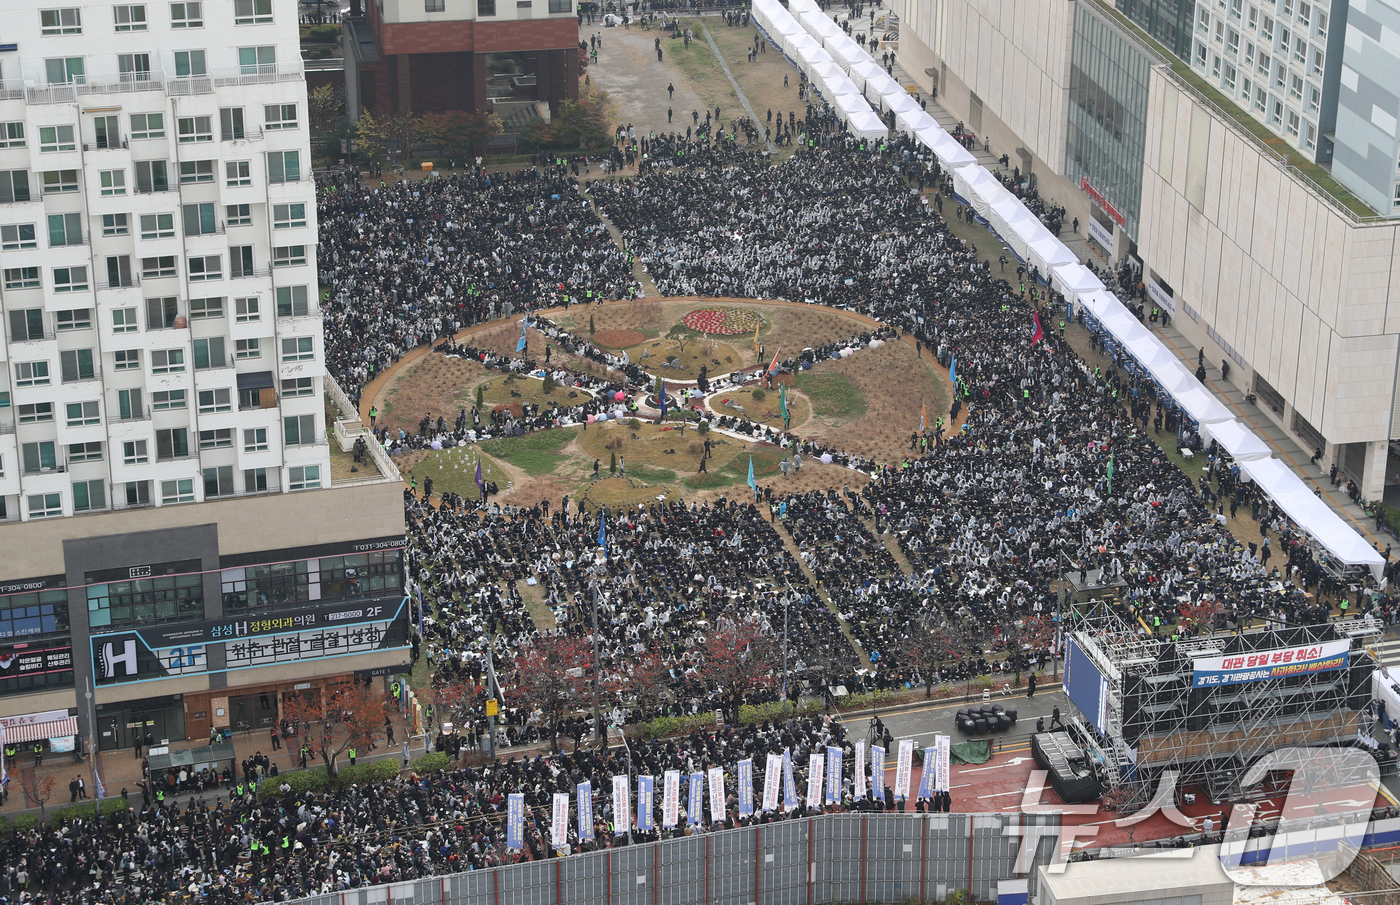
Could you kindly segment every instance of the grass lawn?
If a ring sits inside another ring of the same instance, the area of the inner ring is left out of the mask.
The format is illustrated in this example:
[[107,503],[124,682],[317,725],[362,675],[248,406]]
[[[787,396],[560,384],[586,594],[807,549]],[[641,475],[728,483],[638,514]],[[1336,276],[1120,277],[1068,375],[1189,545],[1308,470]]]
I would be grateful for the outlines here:
[[843,375],[805,372],[797,375],[797,387],[810,398],[813,412],[816,417],[829,418],[858,418],[866,413],[866,401],[853,380]]
[[[414,453],[403,458],[408,464],[400,463],[405,474],[417,478],[419,489],[423,488],[427,477],[433,478],[435,496],[449,490],[468,499],[476,499],[480,493],[475,483],[475,469],[479,452],[473,447],[469,446],[423,453]],[[483,479],[488,482],[494,481],[503,490],[510,479],[506,471],[489,456],[480,456]]]
[[521,469],[531,476],[537,476],[552,473],[569,458],[562,451],[574,438],[578,431],[573,429],[559,429],[535,432],[518,437],[488,440],[481,444],[481,451]]
[[[714,377],[743,366],[747,359],[733,346],[722,342],[705,340],[688,330],[691,337],[684,342],[684,352],[676,340],[661,338],[653,339],[627,349],[631,361],[650,373],[671,380],[695,380],[699,375],[701,366],[708,366],[708,376]],[[667,366],[666,361],[675,355],[675,367]]]
[[[718,394],[710,403],[711,407],[717,414],[731,416],[741,414],[728,402],[742,406],[744,416],[752,420],[777,427],[782,425],[783,421],[780,409],[781,392],[777,389],[770,391],[755,387]],[[812,406],[801,392],[788,390],[788,407],[791,418],[789,427],[796,430],[812,417]],[[762,392],[762,400],[754,400],[755,392]]]
[[[694,38],[688,48],[679,40],[663,40],[666,64],[678,68],[711,112],[718,105],[722,116],[744,115],[735,93],[704,36],[704,20],[686,19],[682,24],[692,29]],[[677,122],[682,122],[681,129],[690,124],[688,111],[678,111]],[[705,112],[702,108],[699,115],[703,121]]]
[[779,462],[790,455],[784,450],[774,446],[757,445],[736,450],[726,463],[715,468],[713,454],[708,474],[697,474],[685,479],[684,484],[694,489],[713,489],[746,483],[751,458],[756,481],[780,474]]
[[[504,405],[515,403],[529,403],[547,407],[554,405],[567,406],[581,404],[589,395],[579,390],[556,386],[547,394],[544,390],[544,381],[530,377],[516,377],[512,380],[512,375],[501,375],[489,379],[478,385],[484,388],[483,395],[487,406]],[[463,393],[459,400],[460,404],[468,408],[475,404],[477,396],[477,387],[473,386]]]

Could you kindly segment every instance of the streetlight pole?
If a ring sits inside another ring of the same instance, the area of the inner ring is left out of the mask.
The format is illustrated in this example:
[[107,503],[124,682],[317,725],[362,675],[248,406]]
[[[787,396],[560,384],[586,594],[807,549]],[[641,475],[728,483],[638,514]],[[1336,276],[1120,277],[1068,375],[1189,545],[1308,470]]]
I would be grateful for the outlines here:
[[[488,682],[488,692],[493,700],[499,702],[500,694],[494,671],[494,632],[490,632],[488,636],[487,662]],[[488,707],[487,719],[488,723],[488,750],[490,758],[494,761],[496,755],[495,748],[495,718]]]
[[91,677],[87,677],[85,681],[87,687],[84,694],[87,708],[88,726],[88,743],[89,753],[92,760],[92,768],[94,783],[94,812],[99,821],[101,815],[100,806],[101,796],[98,789],[99,777],[97,765],[98,754],[95,743],[95,712],[93,708],[93,694]]
[[792,594],[790,583],[784,596],[784,621],[783,644],[783,663],[782,696],[785,709],[788,696],[788,673],[789,651],[789,610]]

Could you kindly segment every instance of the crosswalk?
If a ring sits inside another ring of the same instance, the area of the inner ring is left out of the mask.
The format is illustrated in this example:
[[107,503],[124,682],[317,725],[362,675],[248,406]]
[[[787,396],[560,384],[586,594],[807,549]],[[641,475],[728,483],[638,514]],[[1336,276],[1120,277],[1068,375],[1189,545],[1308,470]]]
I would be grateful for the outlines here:
[[1380,665],[1392,669],[1400,668],[1400,637],[1386,636],[1383,640],[1370,648],[1375,654]]

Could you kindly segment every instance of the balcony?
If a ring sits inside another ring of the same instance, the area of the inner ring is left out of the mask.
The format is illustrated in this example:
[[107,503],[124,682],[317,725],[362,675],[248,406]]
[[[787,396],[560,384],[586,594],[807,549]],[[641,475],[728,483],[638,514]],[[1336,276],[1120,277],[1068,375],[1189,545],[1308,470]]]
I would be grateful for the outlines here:
[[0,435],[14,435],[16,431],[16,425],[12,422],[10,423],[0,423]]
[[105,95],[131,92],[164,90],[166,80],[163,71],[139,71],[114,75],[91,77],[76,86],[76,93],[80,96]]
[[42,466],[35,468],[23,467],[22,474],[28,476],[67,473],[66,462],[50,466]]
[[224,221],[219,221],[216,226],[209,229],[201,229],[197,231],[185,231],[184,238],[197,238],[201,236],[226,235],[226,225]]
[[4,79],[0,81],[0,100],[16,100],[24,98],[25,94],[25,85],[23,79]]
[[103,142],[84,142],[82,148],[86,152],[105,150],[128,150],[128,142],[125,138],[120,140],[110,140]]
[[124,416],[120,414],[113,415],[109,415],[106,420],[107,425],[142,422],[151,420],[151,409],[147,407],[136,411]]
[[32,333],[11,336],[10,343],[26,343],[52,341],[56,339],[56,333],[52,331],[45,331],[41,333]]
[[25,99],[28,104],[35,105],[75,103],[77,99],[76,85],[72,83],[61,83],[44,85],[25,85]]
[[234,270],[229,275],[231,279],[242,279],[267,277],[271,274],[271,269],[252,269],[248,270]]
[[96,288],[100,290],[105,290],[127,288],[140,288],[141,282],[139,277],[131,276],[115,282],[100,282],[96,283]]
[[71,384],[101,380],[101,369],[95,368],[90,371],[84,373],[72,374],[67,374],[62,377],[62,384]]
[[197,460],[199,455],[197,450],[190,450],[183,453],[170,453],[162,455],[158,453],[155,460],[162,463],[190,460]]
[[166,182],[167,183],[144,183],[138,182],[133,191],[133,194],[139,195],[174,192],[178,192],[178,184]]
[[204,364],[195,363],[194,372],[202,372],[214,370],[220,370],[233,368],[236,361],[232,358],[224,358],[222,359],[212,359]]
[[304,79],[302,62],[298,60],[293,62],[259,64],[239,66],[235,68],[215,70],[212,74],[214,87],[222,87],[300,81]]
[[227,142],[236,141],[243,141],[260,140],[265,136],[262,127],[249,127],[237,129],[221,131],[221,141]]
[[163,321],[153,321],[148,319],[146,323],[146,331],[183,330],[188,329],[188,322],[186,317],[181,315],[168,324]]

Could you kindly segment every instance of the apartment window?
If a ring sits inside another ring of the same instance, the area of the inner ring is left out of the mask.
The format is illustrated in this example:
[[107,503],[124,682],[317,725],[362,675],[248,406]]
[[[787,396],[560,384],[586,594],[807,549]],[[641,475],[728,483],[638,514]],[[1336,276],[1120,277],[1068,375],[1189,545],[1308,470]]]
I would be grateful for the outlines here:
[[175,234],[173,222],[173,214],[141,214],[139,219],[140,229],[140,238],[147,239],[173,238]]
[[235,323],[242,323],[256,322],[260,320],[260,306],[258,297],[235,298]]
[[1316,136],[1317,132],[1316,128],[1313,124],[1304,122],[1304,145],[1309,149],[1315,149],[1316,145]]
[[27,202],[31,200],[29,180],[29,172],[22,170],[0,171],[0,203]]
[[273,223],[274,229],[281,229],[303,227],[307,225],[305,203],[295,203],[293,204],[277,204],[273,206]]
[[219,280],[223,279],[222,264],[222,255],[208,255],[206,256],[193,256],[188,259],[188,278],[191,282],[200,281]]
[[80,10],[76,8],[56,9],[41,10],[41,34],[45,36],[77,34],[82,34]]
[[103,481],[99,479],[84,481],[78,481],[73,483],[74,501],[74,512],[102,510],[106,508],[105,485]]
[[140,418],[145,414],[142,404],[142,389],[124,389],[117,392],[119,420],[126,421]]
[[131,333],[138,332],[137,313],[135,308],[121,308],[113,310],[113,333]]
[[42,174],[44,194],[69,193],[78,191],[78,172],[75,168],[65,170],[47,171]]
[[1317,12],[1317,33],[1320,38],[1326,38],[1328,25],[1328,14],[1320,10]]
[[56,445],[52,440],[33,443],[22,444],[21,451],[22,468],[25,473],[40,473],[57,468]]
[[126,507],[148,506],[151,504],[151,481],[132,481],[124,483]]
[[477,0],[477,13],[478,17],[491,17],[496,15],[496,0]]
[[167,460],[189,455],[188,432],[186,428],[176,428],[156,431],[157,460]]
[[4,269],[4,286],[6,290],[37,288],[41,285],[39,267],[22,267]]
[[156,139],[165,137],[162,113],[146,113],[144,114],[131,114],[130,119],[131,130],[130,138],[134,140]]
[[[114,352],[114,361],[113,368],[118,371],[125,370],[139,370],[141,366],[141,354],[139,349],[130,349],[128,350],[118,350]],[[134,309],[123,309],[129,311],[134,311]]]
[[174,255],[142,258],[142,278],[149,278],[173,277],[177,275],[176,260]]
[[45,69],[46,81],[50,84],[85,84],[85,62],[83,57],[66,57],[64,58],[50,58],[45,60]]
[[71,309],[58,311],[55,316],[56,329],[60,332],[91,329],[91,309]]
[[306,361],[314,359],[313,337],[289,337],[281,340],[282,362]]
[[228,363],[225,357],[225,341],[223,336],[193,340],[192,348],[196,370],[201,370],[213,367],[225,367]]
[[123,236],[129,234],[128,214],[123,213],[119,214],[102,214],[102,236]]
[[28,507],[30,519],[57,517],[62,516],[61,494],[56,493],[28,495]]
[[1238,21],[1242,16],[1242,12],[1243,8],[1242,4],[1242,0],[1230,0],[1230,16]]
[[229,388],[198,391],[198,411],[202,414],[208,414],[232,411],[231,394]]
[[[84,267],[72,267],[54,268],[53,273],[54,285],[53,289],[55,293],[60,293],[86,291],[90,289],[88,277],[88,268]],[[59,329],[64,329],[61,325]]]
[[1221,58],[1217,55],[1212,55],[1212,67],[1211,74],[1212,78],[1217,79],[1219,78],[1221,71]]
[[1209,28],[1210,18],[1209,12],[1205,6],[1198,7],[1197,22],[1198,31],[1208,32]]
[[1258,58],[1257,73],[1261,76],[1267,78],[1270,70],[1270,59],[1269,55],[1261,51]]
[[200,183],[210,183],[214,182],[213,161],[181,161],[179,180],[181,184]]
[[233,466],[218,466],[216,467],[207,467],[203,469],[204,490],[206,498],[232,495],[235,491],[233,483]]
[[138,161],[134,163],[136,175],[137,193],[143,193],[164,192],[169,190],[170,184],[168,180],[168,165],[166,161]]
[[1306,65],[1307,59],[1307,42],[1301,38],[1297,38],[1294,43],[1294,60],[1297,64]]
[[221,132],[221,138],[225,141],[240,140],[246,137],[243,108],[220,108]]
[[1298,21],[1300,25],[1306,27],[1310,24],[1311,8],[1309,4],[1305,3],[1300,3],[1298,13]]
[[170,390],[152,392],[152,410],[160,411],[185,409],[187,404],[185,390]]
[[176,72],[176,77],[190,77],[207,75],[206,55],[204,50],[191,50],[189,51],[178,51],[174,53]]
[[264,24],[273,22],[272,11],[272,0],[234,0],[235,25]]
[[47,219],[48,229],[48,239],[50,247],[60,247],[82,244],[81,225],[81,214],[77,213],[49,215]]
[[296,129],[298,125],[297,118],[297,104],[292,104],[265,105],[265,129],[270,130],[281,130]]
[[290,151],[272,152],[268,154],[268,183],[276,183],[293,182],[300,179],[299,151]]
[[189,303],[190,319],[205,319],[222,318],[224,314],[224,300],[221,296],[213,298],[207,298],[191,299]]
[[1204,68],[1207,58],[1207,54],[1205,45],[1198,42],[1196,45],[1196,65]]
[[1282,102],[1274,101],[1271,119],[1272,124],[1277,127],[1282,125],[1283,111],[1284,110]]
[[66,422],[68,427],[89,426],[99,424],[100,420],[97,401],[66,403]]
[[1320,90],[1316,87],[1310,86],[1309,91],[1309,112],[1316,115],[1319,111],[1320,103]]
[[1239,33],[1232,28],[1228,30],[1227,45],[1227,50],[1233,54],[1237,54],[1239,50],[1240,37]]
[[553,14],[558,13],[573,13],[572,0],[549,0],[548,9],[549,13]]
[[148,444],[146,440],[123,441],[123,464],[128,465],[146,464],[149,460]]
[[252,225],[251,213],[251,209],[249,204],[232,204],[226,206],[226,225],[230,227]]
[[288,446],[311,445],[315,440],[315,415],[309,415],[288,416],[283,418],[284,426],[284,442]]
[[250,339],[240,339],[235,341],[235,358],[239,360],[256,359],[260,357],[260,340],[255,338]]
[[251,185],[250,166],[250,161],[229,161],[225,163],[226,173],[226,185],[232,187],[247,186]]
[[1298,137],[1300,128],[1300,118],[1298,114],[1290,110],[1287,116],[1287,132],[1290,137]]
[[281,384],[281,395],[286,398],[314,395],[313,378],[305,377],[298,378],[282,379]]
[[195,236],[215,234],[218,230],[214,203],[184,204],[182,211],[184,226],[185,236]]
[[24,122],[5,122],[0,124],[0,148],[21,148],[26,146]]
[[1303,81],[1301,77],[1297,75],[1292,75],[1290,81],[1289,92],[1289,96],[1296,100],[1302,100],[1302,95]]
[[271,74],[276,72],[276,54],[274,46],[240,47],[238,53],[240,72],[245,75]]
[[1233,91],[1236,85],[1236,70],[1234,66],[1227,63],[1224,67],[1223,83],[1226,88]]
[[304,244],[295,246],[273,247],[273,267],[299,266],[308,263]]
[[1224,34],[1224,22],[1217,20],[1215,23],[1213,38],[1215,43],[1219,44],[1223,42]]
[[19,424],[50,422],[54,421],[53,405],[50,401],[30,404],[22,404],[17,407]]
[[161,502],[165,505],[190,502],[194,502],[193,479],[181,479],[178,480],[161,481]]
[[199,449],[225,448],[232,446],[232,429],[226,428],[213,430],[204,430],[199,432]]
[[1248,12],[1248,24],[1251,29],[1257,28],[1258,20],[1258,11],[1257,7],[1251,6]]
[[147,326],[148,330],[157,330],[168,329],[176,325],[179,315],[179,309],[178,300],[174,297],[158,297],[145,299],[146,306]]
[[1281,60],[1276,70],[1275,87],[1280,90],[1284,88],[1286,81],[1287,71],[1286,67]]
[[1274,24],[1273,19],[1265,14],[1263,21],[1263,25],[1260,33],[1266,42],[1272,42],[1273,38]]
[[253,246],[249,245],[230,246],[230,273],[233,278],[251,277],[255,274],[253,263]]
[[243,430],[243,451],[249,453],[267,451],[268,447],[267,428],[255,428]]
[[1254,108],[1262,114],[1266,109],[1267,97],[1265,89],[1261,87],[1256,87],[1255,92]]
[[35,224],[20,224],[14,225],[0,226],[0,250],[9,250],[32,249],[37,247]]
[[1322,77],[1324,68],[1325,57],[1322,50],[1315,50],[1312,59],[1312,74],[1316,77]]
[[[319,466],[297,466],[289,469],[289,490],[315,489],[320,487]],[[478,0],[479,5],[487,0]]]
[[155,350],[151,352],[152,366],[152,375],[158,375],[185,371],[184,351],[179,349]]
[[1279,31],[1280,37],[1280,41],[1277,50],[1282,56],[1287,56],[1291,42],[1289,29],[1281,26]]
[[105,170],[99,172],[100,188],[100,195],[105,197],[116,196],[122,196],[126,194],[125,175],[124,170]]
[[101,461],[103,457],[101,442],[70,443],[67,448],[67,457],[69,462]]
[[267,468],[244,469],[244,476],[245,492],[251,493],[268,491]]
[[107,274],[106,283],[106,288],[124,287],[132,287],[135,283],[132,275],[131,258],[128,254],[117,256],[107,256],[106,261]]
[[1281,16],[1286,19],[1292,17],[1292,0],[1283,0],[1281,8]]
[[115,28],[116,32],[134,32],[147,30],[147,24],[146,9],[144,5],[120,5],[114,8]]
[[276,288],[277,312],[278,317],[305,316],[309,314],[308,292],[306,286],[294,286]]
[[76,144],[74,136],[75,130],[73,125],[40,126],[40,151],[45,152],[72,151],[76,149]]
[[15,362],[15,386],[19,388],[39,386],[46,386],[50,384],[50,376],[49,361],[36,361],[34,362]]
[[177,118],[177,141],[180,143],[209,142],[213,140],[212,129],[212,118],[208,116],[194,116]]
[[203,28],[202,2],[179,2],[170,4],[171,16],[171,29]]

